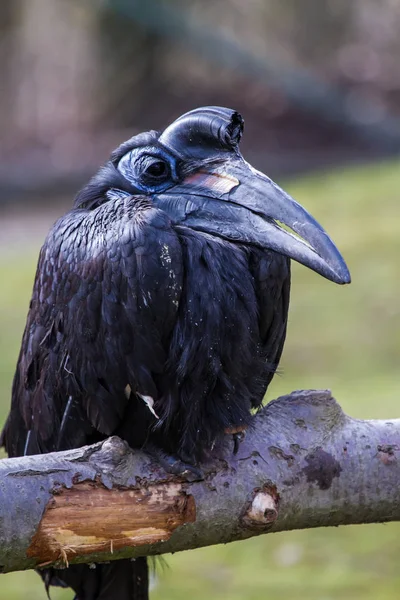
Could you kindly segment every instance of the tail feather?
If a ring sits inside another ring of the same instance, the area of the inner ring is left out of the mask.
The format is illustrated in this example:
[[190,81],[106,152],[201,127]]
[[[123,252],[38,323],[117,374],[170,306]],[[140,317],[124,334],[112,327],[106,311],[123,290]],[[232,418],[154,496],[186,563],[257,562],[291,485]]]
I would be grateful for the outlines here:
[[148,572],[147,559],[142,557],[135,560],[127,559],[113,561],[107,564],[96,564],[94,569],[86,565],[73,565],[63,570],[48,569],[40,573],[47,587],[53,585],[72,588],[76,595],[74,600],[148,600]]

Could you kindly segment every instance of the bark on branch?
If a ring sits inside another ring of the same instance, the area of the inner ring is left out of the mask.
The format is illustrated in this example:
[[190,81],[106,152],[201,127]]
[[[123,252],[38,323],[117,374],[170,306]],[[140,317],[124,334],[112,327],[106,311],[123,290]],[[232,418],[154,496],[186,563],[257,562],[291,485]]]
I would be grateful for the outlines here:
[[203,465],[205,480],[189,483],[165,473],[162,468],[143,452],[130,450],[124,442],[115,437],[89,447],[46,455],[0,460],[0,565],[4,572],[54,564],[60,568],[71,562],[100,562],[120,558],[171,552],[242,539],[268,532],[344,524],[400,520],[399,488],[400,482],[400,420],[364,421],[347,417],[328,391],[300,391],[271,402],[255,416],[253,426],[247,433],[236,455],[232,453],[232,441],[227,436],[216,445],[209,462]]

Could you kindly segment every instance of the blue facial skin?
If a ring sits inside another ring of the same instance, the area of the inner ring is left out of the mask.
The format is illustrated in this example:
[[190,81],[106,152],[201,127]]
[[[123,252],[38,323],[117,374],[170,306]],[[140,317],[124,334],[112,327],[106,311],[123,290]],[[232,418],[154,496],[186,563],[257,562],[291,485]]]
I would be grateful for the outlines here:
[[[171,153],[162,148],[153,146],[152,147],[138,148],[133,149],[122,157],[118,164],[118,171],[140,191],[148,195],[155,193],[161,193],[177,184],[179,181],[177,170],[178,159]],[[157,175],[157,168],[159,172]]]

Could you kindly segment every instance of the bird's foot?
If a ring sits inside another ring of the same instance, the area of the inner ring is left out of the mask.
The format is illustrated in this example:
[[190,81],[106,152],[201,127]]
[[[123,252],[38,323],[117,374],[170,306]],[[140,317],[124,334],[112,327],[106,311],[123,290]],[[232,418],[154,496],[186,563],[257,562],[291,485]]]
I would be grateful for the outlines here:
[[154,457],[167,472],[183,478],[189,482],[199,481],[205,478],[201,470],[197,466],[182,460],[179,457],[165,453],[162,449],[152,444],[145,444],[144,450]]
[[227,428],[225,429],[225,433],[229,435],[232,435],[234,447],[233,448],[233,454],[236,455],[239,449],[239,447],[241,443],[245,437],[247,426],[236,426],[238,427]]

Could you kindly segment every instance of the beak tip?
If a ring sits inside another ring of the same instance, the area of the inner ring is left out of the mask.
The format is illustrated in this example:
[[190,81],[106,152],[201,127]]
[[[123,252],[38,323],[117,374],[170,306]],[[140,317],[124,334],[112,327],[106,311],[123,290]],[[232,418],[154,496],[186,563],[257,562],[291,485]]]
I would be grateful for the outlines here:
[[344,285],[352,283],[351,282],[351,276],[349,271],[347,267],[347,265],[343,264],[340,270],[339,270],[335,272],[335,276],[333,280],[336,283],[340,285]]
[[340,285],[344,285],[352,283],[351,282],[351,277],[349,276],[347,277],[343,277],[339,283]]

